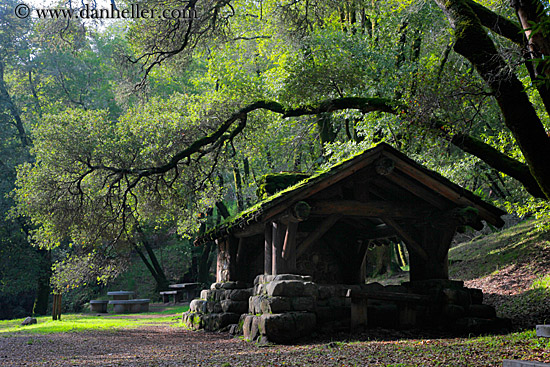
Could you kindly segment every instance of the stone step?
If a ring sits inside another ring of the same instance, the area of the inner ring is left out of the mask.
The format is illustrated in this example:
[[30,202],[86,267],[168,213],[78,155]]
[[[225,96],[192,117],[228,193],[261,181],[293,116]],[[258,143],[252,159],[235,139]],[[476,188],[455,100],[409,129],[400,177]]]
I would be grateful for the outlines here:
[[543,337],[550,338],[550,325],[537,325],[536,328],[536,332],[538,337]]
[[504,360],[503,363],[503,367],[549,367],[550,365],[550,364],[538,362],[531,361],[511,360]]

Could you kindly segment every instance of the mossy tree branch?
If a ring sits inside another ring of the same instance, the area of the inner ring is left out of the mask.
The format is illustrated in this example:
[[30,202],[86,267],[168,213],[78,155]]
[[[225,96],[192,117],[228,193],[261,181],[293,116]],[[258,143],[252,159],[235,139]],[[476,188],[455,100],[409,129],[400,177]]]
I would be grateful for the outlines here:
[[483,27],[479,19],[466,0],[434,0],[445,13],[455,31],[456,42],[454,47],[455,51],[469,60],[490,88],[494,91],[496,100],[503,115],[506,126],[510,129],[524,156],[531,172],[547,199],[550,199],[550,166],[547,161],[550,154],[550,142],[543,125],[528,97],[520,80],[511,72],[509,67],[497,50],[495,45]]

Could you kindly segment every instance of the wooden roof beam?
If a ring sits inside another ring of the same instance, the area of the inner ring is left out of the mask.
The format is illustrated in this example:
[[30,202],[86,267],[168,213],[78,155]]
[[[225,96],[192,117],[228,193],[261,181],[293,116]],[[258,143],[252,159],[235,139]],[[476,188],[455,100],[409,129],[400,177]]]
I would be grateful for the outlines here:
[[[419,181],[426,186],[455,203],[464,206],[473,206],[477,208],[483,219],[500,228],[504,223],[500,217],[501,216],[488,209],[493,207],[489,204],[482,202],[481,199],[476,203],[465,196],[466,190],[455,184],[444,184],[432,176],[425,173],[421,170],[403,161],[390,152],[385,152],[386,155],[393,158],[395,162],[395,168],[414,179]],[[453,185],[457,188],[456,189],[451,186]],[[502,211],[504,215],[506,212]]]
[[415,207],[395,202],[379,201],[362,202],[349,200],[340,200],[336,201],[320,201],[311,203],[311,215],[323,215],[340,214],[346,216],[375,217],[410,218],[418,218],[423,216],[427,210],[424,208]]
[[387,218],[383,218],[383,221],[395,230],[398,234],[408,246],[426,261],[430,258],[427,253],[418,242],[414,239],[410,233],[392,218],[385,217]]
[[385,178],[392,182],[421,199],[436,207],[441,210],[449,209],[449,204],[447,200],[442,196],[436,194],[432,191],[424,187],[420,184],[409,179],[403,175],[398,172],[394,171],[390,174],[385,176]]
[[332,214],[323,220],[315,231],[311,232],[309,236],[298,246],[297,253],[297,257],[300,257],[312,244],[316,242],[333,227],[336,222],[342,218],[342,214]]

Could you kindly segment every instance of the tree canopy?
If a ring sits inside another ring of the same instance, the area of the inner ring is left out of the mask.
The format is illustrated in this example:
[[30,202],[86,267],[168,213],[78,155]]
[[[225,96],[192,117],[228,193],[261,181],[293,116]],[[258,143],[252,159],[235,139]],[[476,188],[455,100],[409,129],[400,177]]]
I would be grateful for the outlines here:
[[[32,222],[32,239],[45,248],[54,248],[67,241],[89,253],[92,249],[123,250],[140,239],[140,226],[177,226],[180,235],[192,237],[222,216],[221,202],[227,204],[232,214],[255,201],[255,181],[271,171],[315,171],[384,140],[453,180],[513,211],[548,213],[550,194],[550,140],[548,136],[550,97],[550,22],[548,6],[539,0],[501,2],[464,0],[440,1],[253,1],[201,0],[185,3],[199,14],[198,18],[183,20],[134,19],[95,29],[83,23],[58,24],[44,19],[27,23],[3,17],[2,45],[25,43],[26,56],[3,47],[1,89],[6,120],[21,147],[30,146],[31,157],[9,165],[18,168],[15,195],[18,212]],[[143,7],[180,7],[179,1],[156,2],[141,0]]]

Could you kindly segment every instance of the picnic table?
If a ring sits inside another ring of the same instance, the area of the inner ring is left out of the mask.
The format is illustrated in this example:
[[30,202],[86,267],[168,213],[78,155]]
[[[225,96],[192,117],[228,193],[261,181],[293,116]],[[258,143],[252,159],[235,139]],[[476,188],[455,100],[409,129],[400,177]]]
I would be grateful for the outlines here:
[[174,303],[182,302],[190,302],[196,296],[200,286],[201,286],[201,283],[182,283],[178,284],[173,284],[169,285],[169,291],[160,292],[164,303],[169,303],[170,296],[174,296]]
[[133,298],[134,292],[132,291],[113,291],[106,294],[111,297],[112,297],[113,300],[127,300],[131,299],[132,296]]

